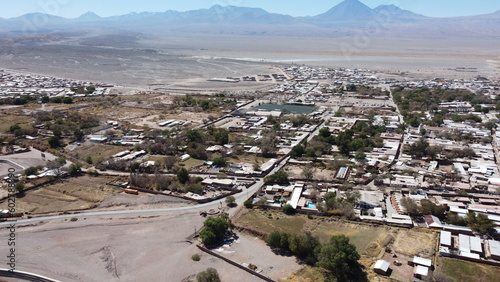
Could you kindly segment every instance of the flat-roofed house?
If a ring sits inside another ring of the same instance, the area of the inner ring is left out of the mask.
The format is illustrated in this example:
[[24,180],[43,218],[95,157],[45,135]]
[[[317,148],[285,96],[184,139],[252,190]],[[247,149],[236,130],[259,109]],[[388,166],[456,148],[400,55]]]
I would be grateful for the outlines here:
[[470,244],[470,240],[468,235],[463,234],[459,234],[459,248],[460,252],[470,253],[471,251]]
[[440,245],[446,247],[452,247],[452,239],[451,232],[447,231],[441,231],[440,234]]
[[488,240],[489,249],[490,249],[491,258],[500,261],[500,241]]
[[414,269],[414,277],[421,279],[427,276],[429,271],[429,267],[421,266],[422,265],[417,265]]
[[480,237],[470,236],[469,235],[471,252],[477,254],[482,255],[483,253],[483,249]]
[[418,265],[427,267],[431,267],[432,266],[432,262],[430,259],[426,259],[421,257],[416,256],[412,258],[414,259],[409,260],[408,263],[408,264],[413,266]]

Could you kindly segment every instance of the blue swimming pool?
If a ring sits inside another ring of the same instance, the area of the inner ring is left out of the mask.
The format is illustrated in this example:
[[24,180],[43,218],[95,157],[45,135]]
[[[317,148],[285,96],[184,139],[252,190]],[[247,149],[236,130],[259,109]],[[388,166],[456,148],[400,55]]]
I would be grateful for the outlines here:
[[314,203],[309,203],[305,206],[308,208],[315,209],[316,208],[316,204]]

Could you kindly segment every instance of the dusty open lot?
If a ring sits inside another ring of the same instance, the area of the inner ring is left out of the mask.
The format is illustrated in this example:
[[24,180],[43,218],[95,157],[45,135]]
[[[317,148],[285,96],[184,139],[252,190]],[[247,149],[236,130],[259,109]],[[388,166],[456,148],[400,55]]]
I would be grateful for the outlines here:
[[[334,180],[336,175],[337,171],[336,171],[329,169],[314,167],[313,171],[313,175],[312,179],[314,179],[322,181],[330,181]],[[302,165],[289,165],[289,164],[285,166],[285,169],[291,179],[304,179],[304,173],[303,175],[304,166]]]
[[70,153],[74,156],[78,156],[81,160],[85,160],[89,155],[95,164],[103,160],[106,160],[110,158],[114,155],[121,152],[132,149],[131,147],[123,146],[117,146],[86,142],[80,146],[77,147]]
[[45,152],[43,153],[44,157],[42,157],[42,152],[33,148],[28,152],[16,154],[0,156],[0,176],[8,174],[8,169],[13,167],[16,171],[15,174],[21,173],[25,169],[29,167],[38,166],[40,165],[45,166],[47,161],[53,160],[57,157],[49,153]]
[[[198,250],[193,241],[186,239],[193,234],[195,227],[199,230],[204,219],[195,213],[167,216],[141,218],[133,217],[88,219],[75,221],[61,221],[44,223],[33,226],[18,227],[16,235],[16,256],[20,258],[16,266],[18,270],[30,271],[63,281],[185,281],[194,278],[195,274],[209,267],[217,268],[222,281],[258,281],[252,275]],[[294,259],[277,256],[262,242],[243,234],[239,234],[239,242],[230,247],[231,258],[241,263],[245,262],[254,263],[263,269],[262,274],[278,279],[299,268]],[[201,254],[201,259],[198,263],[191,260],[192,254]],[[3,228],[0,232],[1,238],[6,238],[7,230]]]
[[126,209],[144,209],[167,208],[173,208],[190,205],[194,205],[194,203],[190,201],[179,198],[163,195],[155,195],[143,193],[139,193],[139,195],[134,195],[128,194],[121,192],[122,193],[117,193],[107,198],[99,204],[96,207],[93,211],[121,210]]
[[401,254],[412,256],[418,256],[426,258],[431,258],[435,254],[436,250],[436,244],[438,237],[438,233],[432,232],[421,232],[414,230],[405,230],[403,229],[398,231],[397,235],[395,237],[395,241],[393,245],[393,249],[396,253]]
[[[63,179],[54,184],[45,186],[35,190],[26,192],[25,196],[16,200],[16,210],[19,212],[29,212],[33,214],[37,214],[89,209],[95,206],[108,197],[122,190],[105,184],[112,180],[111,178],[82,176],[77,178],[71,178]],[[4,201],[0,206],[3,210],[7,206],[7,202]]]

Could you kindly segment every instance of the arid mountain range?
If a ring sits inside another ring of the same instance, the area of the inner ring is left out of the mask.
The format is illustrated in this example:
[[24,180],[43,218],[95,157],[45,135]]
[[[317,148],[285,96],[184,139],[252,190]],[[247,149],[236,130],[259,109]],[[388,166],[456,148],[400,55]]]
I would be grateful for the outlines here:
[[183,12],[176,11],[131,13],[119,16],[101,17],[91,12],[86,13],[77,18],[70,19],[39,13],[34,13],[8,19],[0,19],[0,37],[9,38],[39,34],[56,34],[97,32],[103,34],[127,31],[143,34],[161,35],[196,34],[268,36],[325,37],[332,38],[376,33],[381,37],[426,38],[457,38],[500,39],[500,11],[489,14],[463,17],[443,18],[426,17],[391,5],[383,5],[372,9],[358,0],[346,0],[324,13],[308,17],[296,17],[268,12],[264,9],[216,5],[208,9],[195,10]]

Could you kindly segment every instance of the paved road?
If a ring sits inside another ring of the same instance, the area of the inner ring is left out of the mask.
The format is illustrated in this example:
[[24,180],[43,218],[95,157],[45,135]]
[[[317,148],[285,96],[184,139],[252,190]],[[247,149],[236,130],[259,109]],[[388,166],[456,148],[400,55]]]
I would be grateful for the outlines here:
[[[400,124],[404,123],[404,118],[399,109],[398,105],[394,102],[392,90],[389,85],[381,85],[382,88],[386,88],[386,90],[390,93],[390,97],[391,101],[394,105],[396,109],[396,111],[399,117],[399,120]],[[400,142],[400,148],[399,152],[395,157],[395,162],[398,162],[400,158],[403,153],[403,147],[405,142],[406,132],[407,131],[403,131],[402,135],[404,136]]]
[[[184,213],[204,211],[211,209],[217,209],[220,207],[225,207],[225,203],[223,199],[198,205],[173,208],[154,209],[132,210],[107,211],[101,212],[90,212],[70,214],[53,216],[39,217],[14,221],[6,221],[0,223],[0,227],[4,226],[8,226],[13,223],[20,224],[25,224],[36,223],[43,221],[61,220],[75,218],[107,217],[118,216],[162,215],[167,214]],[[244,202],[256,192],[260,190],[265,183],[261,177],[255,184],[239,193],[234,195],[239,208],[229,209],[226,211],[231,215],[233,215],[242,207]],[[277,164],[270,174],[274,173],[283,167],[288,162],[289,156]]]

